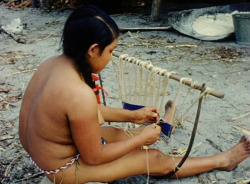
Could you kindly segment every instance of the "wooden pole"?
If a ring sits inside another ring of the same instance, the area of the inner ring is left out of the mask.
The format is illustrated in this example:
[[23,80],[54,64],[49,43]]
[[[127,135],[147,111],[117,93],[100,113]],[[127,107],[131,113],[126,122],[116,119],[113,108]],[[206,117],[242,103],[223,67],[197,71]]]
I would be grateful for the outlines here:
[[[199,100],[196,116],[192,132],[189,144],[186,152],[179,164],[177,165],[175,169],[163,177],[165,178],[169,178],[177,172],[178,172],[178,171],[184,163],[188,157],[190,152],[192,148],[196,133],[199,120],[201,109],[202,102],[203,98],[200,98]],[[202,85],[201,94],[204,92],[205,88],[205,84]]]
[[172,27],[170,26],[166,26],[168,27],[143,27],[139,28],[141,27],[135,28],[128,28],[130,27],[126,28],[120,28],[121,33],[122,32],[133,31],[166,31],[171,29]]
[[[215,90],[211,91],[211,93],[208,93],[215,97],[219,98],[223,98],[224,96],[224,94],[218,91]],[[179,82],[181,81],[181,77],[180,77],[176,75],[172,74],[168,77],[175,80]],[[203,89],[202,84],[196,83],[195,82],[195,86],[192,87],[195,89],[201,90]],[[184,84],[191,87],[192,86],[192,82],[187,80],[182,83]],[[113,52],[113,56],[117,57],[119,58],[120,56],[121,55],[115,52]],[[135,60],[135,58],[132,59]],[[161,75],[164,76],[164,74]]]
[[159,19],[160,10],[161,0],[153,0],[152,3],[151,15],[151,19],[154,21],[158,21]]
[[32,8],[37,8],[37,4],[36,0],[32,0]]

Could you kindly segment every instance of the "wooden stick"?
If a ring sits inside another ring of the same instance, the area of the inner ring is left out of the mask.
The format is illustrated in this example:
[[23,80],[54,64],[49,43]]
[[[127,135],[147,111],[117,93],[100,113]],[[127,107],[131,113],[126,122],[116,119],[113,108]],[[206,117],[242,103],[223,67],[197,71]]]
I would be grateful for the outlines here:
[[231,126],[234,128],[245,134],[250,135],[250,131],[244,129],[238,126]]
[[121,33],[122,32],[133,31],[164,31],[168,30],[172,28],[173,27],[169,26],[167,27],[148,27],[134,28],[120,28]]
[[15,137],[13,136],[8,135],[4,136],[0,136],[0,141],[6,140],[9,139],[13,139]]
[[[178,164],[173,171],[169,172],[168,174],[164,176],[164,178],[168,178],[175,174],[177,172],[178,172],[181,167],[184,163],[188,157],[192,148],[193,143],[195,138],[196,133],[199,120],[201,108],[203,98],[200,98],[199,100],[198,107],[195,120],[192,132],[189,143],[187,150],[185,154],[181,160]],[[202,85],[201,94],[204,92],[205,88],[205,84]]]
[[13,39],[18,43],[20,43],[25,44],[26,42],[27,41],[21,38],[19,38],[12,33],[7,31],[0,26],[0,33],[2,31]]
[[198,47],[198,45],[184,44],[180,45],[175,45],[175,47]]
[[152,2],[151,17],[153,21],[157,21],[159,18],[160,10],[161,0],[153,0]]
[[4,175],[6,178],[10,170],[11,166],[16,160],[24,155],[24,153],[21,153],[21,154],[15,157],[7,167],[4,173]]
[[20,179],[15,181],[16,183],[19,182],[26,180],[28,180],[32,178],[36,178],[44,175],[44,173],[43,172],[39,172],[37,173],[36,173],[32,175],[25,178]]
[[210,145],[221,152],[223,152],[223,150],[211,140],[210,139],[206,139],[206,141],[208,141]]
[[233,121],[246,117],[250,115],[250,112],[247,113],[234,118],[229,119],[229,121]]
[[241,179],[243,180],[236,181],[236,183],[234,184],[249,184],[250,183],[250,179]]
[[32,8],[37,8],[37,1],[36,0],[32,0]]
[[36,69],[32,69],[30,70],[25,70],[20,72],[16,72],[9,74],[5,75],[5,77],[6,77],[19,74],[26,73],[38,70]]
[[[223,98],[224,96],[224,94],[215,90],[211,91],[211,93],[208,93],[215,97],[219,98]],[[172,74],[168,77],[175,80],[179,82],[181,81],[181,78],[178,76],[174,74]],[[202,84],[196,83],[195,84],[193,87],[195,89],[201,90],[202,88]],[[192,86],[192,82],[187,80],[186,80],[182,83],[184,84],[191,87]],[[121,55],[115,52],[113,52],[113,56],[118,57],[118,59]],[[164,74],[161,75],[164,76]],[[135,60],[137,59],[132,59]]]
[[[188,148],[183,148],[185,149],[180,149],[177,151],[177,155],[181,156],[182,155],[186,153],[187,149]],[[193,149],[199,146],[203,143],[201,142],[197,144],[198,145],[193,146]],[[191,151],[193,152],[195,150]],[[193,153],[191,153],[191,154],[192,154]]]

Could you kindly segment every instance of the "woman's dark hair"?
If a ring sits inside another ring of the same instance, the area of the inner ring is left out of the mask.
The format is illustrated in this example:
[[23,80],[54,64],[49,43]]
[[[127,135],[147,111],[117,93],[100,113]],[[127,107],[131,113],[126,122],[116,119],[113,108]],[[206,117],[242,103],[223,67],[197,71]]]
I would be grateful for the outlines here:
[[86,54],[88,50],[91,45],[97,43],[99,46],[101,53],[102,53],[106,46],[110,45],[119,35],[119,29],[117,25],[111,17],[103,11],[94,6],[86,6],[84,7],[79,7],[74,10],[69,17],[65,23],[62,38],[62,43],[63,53],[74,60],[77,66],[79,71],[82,75],[87,84],[92,88],[95,88],[95,83],[92,79],[92,73],[90,65],[86,59]]

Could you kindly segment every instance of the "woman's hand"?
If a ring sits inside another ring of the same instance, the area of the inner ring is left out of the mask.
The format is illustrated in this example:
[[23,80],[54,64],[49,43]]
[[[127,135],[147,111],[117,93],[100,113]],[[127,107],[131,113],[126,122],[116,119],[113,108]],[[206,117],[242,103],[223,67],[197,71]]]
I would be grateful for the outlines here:
[[145,126],[141,131],[139,135],[144,139],[145,139],[145,141],[144,145],[150,145],[154,143],[159,139],[161,130],[161,127],[155,124],[150,124],[152,125]]
[[154,107],[146,107],[136,110],[133,111],[134,115],[134,118],[132,122],[137,124],[150,123],[154,123],[158,121],[159,117],[159,112],[158,108]]

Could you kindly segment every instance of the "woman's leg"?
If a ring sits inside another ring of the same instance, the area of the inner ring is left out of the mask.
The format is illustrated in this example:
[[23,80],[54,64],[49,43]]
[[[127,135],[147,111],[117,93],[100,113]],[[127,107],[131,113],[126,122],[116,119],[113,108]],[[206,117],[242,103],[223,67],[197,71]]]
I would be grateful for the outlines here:
[[[147,164],[149,167],[149,173],[153,176],[163,176],[174,170],[176,166],[181,161],[182,157],[176,157],[168,156],[158,150],[154,149],[145,150],[143,149],[139,149],[133,151],[126,155],[112,162],[100,165],[94,166],[87,165],[80,160],[76,170],[75,164],[64,171],[55,175],[56,182],[60,182],[63,177],[63,183],[76,183],[77,179],[79,184],[91,181],[109,182],[123,178],[148,173]],[[212,156],[204,157],[188,158],[178,172],[171,177],[178,178],[191,176],[216,169],[223,170],[231,170],[238,164],[250,156],[250,142],[245,135],[243,136],[238,144],[229,150],[220,154]],[[136,129],[132,129],[128,132],[125,130],[109,126],[106,127],[102,127],[102,137],[106,139],[108,144],[109,143],[126,140],[130,138],[131,136],[139,133],[143,127]],[[168,114],[175,111],[175,107],[172,105],[166,105],[166,115],[162,118],[170,124],[173,118]],[[49,176],[50,180],[52,180],[54,176]]]
[[[231,170],[238,164],[244,160],[249,157],[250,147],[250,140],[247,140],[247,136],[243,136],[238,144],[231,149],[218,155],[206,157],[188,158],[178,172],[174,177],[185,177],[190,176],[215,169],[227,170]],[[108,142],[112,142],[121,141],[129,138],[128,133],[124,132],[124,130],[118,129],[111,127],[104,127],[102,132],[104,137],[107,137]],[[167,101],[165,108],[165,114],[163,120],[171,124],[173,123],[173,114],[175,113],[176,109],[172,101]],[[164,173],[174,170],[182,158],[172,157],[163,155],[166,157],[163,163],[168,163],[168,167],[162,167]],[[151,174],[156,175],[162,175],[158,173],[158,171],[151,168]],[[141,128],[137,129],[132,129],[131,133],[136,134],[140,132]],[[160,151],[158,157],[163,154]]]
[[[100,165],[95,166],[91,166],[87,165],[80,160],[77,171],[78,178],[78,182],[81,183],[92,181],[109,182],[126,177],[148,173],[147,166],[148,161],[150,175],[155,176],[163,176],[167,174],[174,169],[181,159],[180,157],[170,157],[155,149],[144,150],[142,149],[138,149],[112,162]],[[250,156],[250,143],[247,139],[247,137],[243,137],[238,144],[229,150],[214,156],[194,158],[188,158],[181,168],[173,177],[178,177],[178,178],[191,176],[216,169],[223,170],[231,170],[238,164]],[[75,169],[74,165],[64,171],[64,176],[63,183],[75,183],[76,178],[75,175],[76,167]],[[61,171],[61,173],[56,174],[56,181],[60,181],[63,175]],[[148,154],[148,160],[147,157],[147,152]]]
[[143,127],[145,126],[138,127],[140,128],[126,129],[117,127],[109,126],[103,126],[101,129],[101,135],[107,142],[108,143],[123,141],[127,139],[129,139],[133,136],[140,133],[141,129],[145,128]]
[[170,100],[166,103],[165,108],[165,114],[162,119],[165,121],[163,122],[166,122],[172,125],[173,127],[172,132],[174,135],[175,131],[175,126],[176,126],[173,120],[173,118],[176,112],[176,108],[174,102]]
[[213,156],[203,157],[188,158],[186,161],[177,173],[177,175],[172,177],[179,177],[179,178],[191,176],[201,173],[210,171],[215,169],[218,170],[222,170],[229,171],[233,169],[240,163],[246,159],[250,156],[250,141],[247,136],[242,136],[239,143],[230,149],[226,151],[219,154]]

